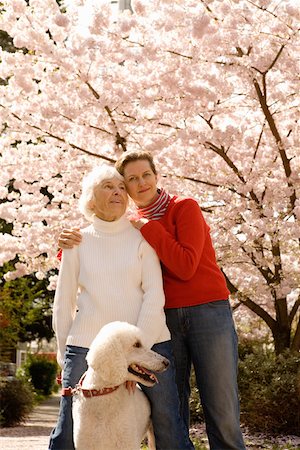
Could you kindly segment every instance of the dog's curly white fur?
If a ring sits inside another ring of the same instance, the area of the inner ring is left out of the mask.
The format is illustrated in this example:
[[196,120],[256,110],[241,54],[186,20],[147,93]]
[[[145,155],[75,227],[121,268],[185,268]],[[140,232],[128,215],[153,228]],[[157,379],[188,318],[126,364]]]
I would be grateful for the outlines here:
[[155,442],[153,432],[151,436],[150,406],[146,397],[140,389],[136,389],[134,394],[128,392],[124,383],[128,380],[136,381],[147,386],[153,386],[156,382],[156,378],[151,372],[161,372],[168,367],[169,361],[162,356],[144,347],[142,343],[142,333],[138,328],[125,322],[112,322],[101,329],[93,342],[87,355],[88,368],[82,384],[82,389],[101,389],[110,387],[119,386],[116,390],[109,394],[90,398],[86,398],[79,389],[73,400],[74,440],[76,450],[138,450],[145,435],[150,431],[150,437],[148,441],[149,448],[155,449]]

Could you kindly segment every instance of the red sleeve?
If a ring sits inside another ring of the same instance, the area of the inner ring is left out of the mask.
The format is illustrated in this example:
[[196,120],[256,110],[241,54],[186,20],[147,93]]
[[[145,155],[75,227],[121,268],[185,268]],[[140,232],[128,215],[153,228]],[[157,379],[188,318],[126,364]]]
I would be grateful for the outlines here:
[[62,257],[62,251],[61,247],[58,251],[57,255],[56,255],[58,260],[61,261]]
[[175,230],[174,235],[168,231],[159,221],[150,221],[141,228],[142,235],[155,250],[160,260],[168,269],[180,279],[185,280],[191,279],[194,275],[198,267],[209,228],[205,221],[199,206],[195,200],[191,199],[185,199],[175,206],[176,210],[174,215],[171,220],[175,223]]

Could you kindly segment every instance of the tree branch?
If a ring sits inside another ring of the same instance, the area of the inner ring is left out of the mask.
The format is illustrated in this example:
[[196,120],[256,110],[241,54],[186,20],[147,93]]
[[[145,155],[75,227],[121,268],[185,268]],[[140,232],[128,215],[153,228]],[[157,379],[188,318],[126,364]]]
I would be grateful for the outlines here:
[[229,291],[233,294],[237,296],[239,301],[244,304],[264,321],[272,331],[275,330],[276,326],[276,322],[264,309],[254,302],[247,296],[246,295],[241,293],[238,289],[229,279],[223,269],[221,269],[225,277]]
[[122,137],[119,132],[115,121],[113,117],[112,112],[108,106],[105,106],[104,108],[107,113],[108,114],[115,129],[115,144],[118,150],[120,146],[123,152],[126,152],[127,150],[126,141],[126,137]]
[[300,295],[299,295],[297,300],[295,302],[290,312],[289,317],[290,325],[291,325],[298,310],[300,306]]
[[[120,146],[124,152],[127,150],[126,143],[126,138],[121,136],[119,132],[115,121],[113,117],[112,112],[108,106],[103,107],[108,114],[115,130],[115,144],[117,148],[117,150]],[[98,93],[88,81],[85,82],[89,89],[92,93],[94,97],[98,100],[100,99],[100,95]]]
[[295,334],[292,340],[291,347],[290,347],[292,351],[298,351],[299,353],[300,347],[300,320],[298,320],[298,324],[297,325]]
[[[237,176],[242,183],[246,185],[246,181],[245,179],[237,167],[229,157],[225,151],[223,147],[218,147],[214,144],[208,141],[206,141],[204,145],[209,148],[221,157]],[[249,193],[252,199],[256,204],[259,209],[261,209],[260,201],[254,192],[252,188],[249,192]]]
[[194,182],[215,188],[224,188],[224,187],[230,191],[231,192],[238,195],[243,198],[249,200],[249,197],[246,195],[237,191],[237,190],[229,186],[226,186],[202,180],[187,176],[175,174],[168,173],[164,175],[161,176],[165,177],[169,176],[172,177],[176,177],[176,178]]
[[261,274],[265,280],[267,284],[271,284],[274,280],[273,279],[274,275],[270,268],[268,267],[264,268],[263,266],[259,264],[255,255],[253,251],[249,252],[244,246],[245,245],[241,245],[241,248],[246,255],[250,258],[254,266]]
[[92,93],[94,97],[98,100],[100,99],[100,95],[98,93],[91,85],[87,80],[85,83],[87,85],[89,89]]
[[287,183],[289,187],[292,191],[290,198],[291,209],[293,210],[295,206],[296,198],[296,193],[293,185],[290,180],[290,176],[292,172],[291,168],[290,161],[287,157],[286,152],[284,148],[280,134],[278,130],[274,119],[270,111],[266,101],[266,96],[262,92],[258,80],[254,77],[253,82],[257,95],[260,104],[271,131],[271,132],[275,139],[280,156],[282,161],[285,174],[287,178]]
[[275,299],[275,308],[276,316],[278,319],[278,323],[280,323],[281,327],[288,328],[290,326],[289,322],[287,306],[287,302],[286,298],[277,298],[276,292],[274,288],[273,290],[272,288],[273,296]]
[[280,17],[273,12],[267,9],[267,7],[263,6],[261,6],[253,1],[249,0],[247,0],[251,5],[261,10],[262,11],[266,12],[271,15],[282,23],[290,29],[293,30],[293,28],[288,24],[284,22],[283,21]]
[[[48,137],[50,137],[59,141],[72,148],[80,151],[91,156],[106,160],[107,161],[113,163],[117,160],[108,157],[104,155],[94,153],[90,151],[78,146],[78,145],[68,142],[63,138],[54,134],[35,125],[31,124],[25,122],[27,126],[36,130],[37,130]],[[20,121],[22,121],[20,117],[18,117],[15,113],[11,113],[13,117]]]

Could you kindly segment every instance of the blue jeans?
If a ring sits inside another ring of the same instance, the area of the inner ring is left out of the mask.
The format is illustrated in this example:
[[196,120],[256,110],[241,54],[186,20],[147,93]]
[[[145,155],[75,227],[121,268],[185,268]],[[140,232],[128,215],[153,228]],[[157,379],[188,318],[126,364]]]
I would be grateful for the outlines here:
[[[72,402],[72,396],[68,397],[62,396],[60,402],[60,409],[56,427],[52,431],[50,437],[49,450],[74,450],[73,433]],[[79,381],[82,375],[87,369],[86,355],[88,351],[88,348],[73,346],[67,346],[64,358],[64,366],[62,383],[62,387],[66,388],[69,387],[74,387]]]
[[[169,368],[161,374],[156,375],[160,383],[151,388],[140,385],[149,399],[152,410],[152,418],[156,442],[156,446],[157,450],[175,450],[194,449],[193,445],[189,440],[187,432],[180,414],[179,405],[179,398],[175,378],[174,358],[173,358],[171,341],[167,341],[159,344],[155,344],[152,349],[157,352],[168,358],[171,363]],[[49,449],[54,450],[74,450],[73,435],[72,404],[72,397],[61,397],[60,410],[58,421],[56,426],[51,434],[50,439]],[[74,346],[67,346],[64,360],[63,387],[74,387],[78,382],[80,378],[87,368],[86,360],[85,359],[88,349]]]
[[141,388],[147,396],[151,404],[151,416],[153,424],[157,450],[174,450],[195,449],[192,443],[189,439],[188,431],[183,422],[180,412],[180,404],[176,382],[174,358],[171,341],[167,341],[162,343],[156,344],[151,349],[169,359],[170,365],[166,371],[160,374],[156,374],[159,383],[152,387],[148,387],[140,385]]
[[238,360],[237,337],[228,299],[195,306],[166,310],[167,324],[171,333],[176,369],[176,377],[181,406],[181,414],[188,429],[189,425],[189,406],[191,365],[193,365],[206,423],[206,429],[211,450],[245,450],[242,434],[240,429],[239,402],[237,380],[237,368]]

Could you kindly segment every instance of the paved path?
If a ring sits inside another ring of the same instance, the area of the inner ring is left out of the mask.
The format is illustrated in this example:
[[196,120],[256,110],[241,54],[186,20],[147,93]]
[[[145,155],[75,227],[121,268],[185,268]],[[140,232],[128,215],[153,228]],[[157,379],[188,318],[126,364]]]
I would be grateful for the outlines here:
[[0,429],[0,450],[47,450],[48,446],[50,432],[56,423],[59,406],[59,395],[54,395],[43,402],[34,409],[25,423],[20,426],[11,428],[4,428]]
[[[20,426],[11,428],[4,428],[0,429],[0,450],[48,450],[48,445],[50,432],[56,423],[59,406],[59,396],[56,394],[49,398],[34,409],[25,423]],[[295,436],[282,436],[281,440],[278,437],[271,440],[265,446],[266,436],[257,434],[256,437],[245,435],[245,439],[247,444],[247,448],[252,450],[263,449],[272,449],[275,444],[280,445],[281,449],[291,449],[300,450],[300,438]],[[206,445],[208,449],[207,438],[204,432],[204,425],[199,426],[191,429],[191,434],[198,437],[203,447]]]

